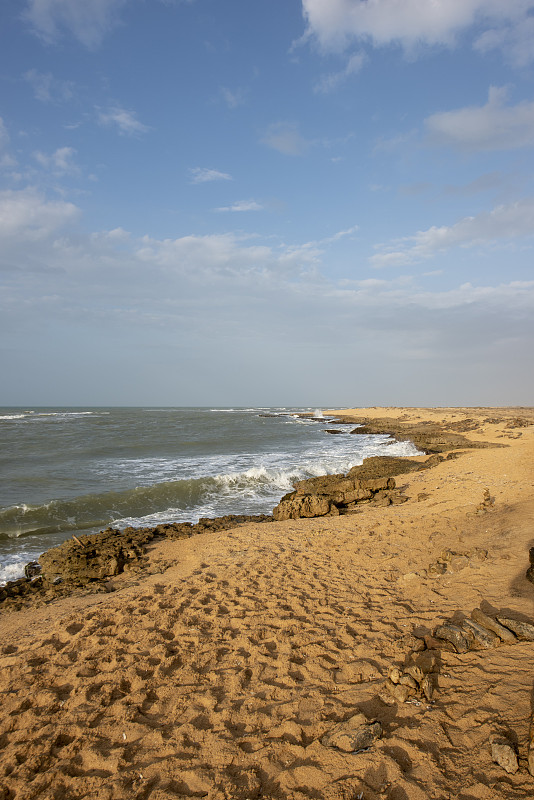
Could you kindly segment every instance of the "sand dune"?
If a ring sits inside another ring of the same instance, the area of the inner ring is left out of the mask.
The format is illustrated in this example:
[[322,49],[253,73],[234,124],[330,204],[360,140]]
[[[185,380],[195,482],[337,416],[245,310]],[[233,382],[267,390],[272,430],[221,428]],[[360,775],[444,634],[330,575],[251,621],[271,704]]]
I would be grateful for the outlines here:
[[[532,410],[354,409],[349,414],[426,420],[499,418],[468,433],[469,438],[508,444],[505,449],[471,450],[428,471],[400,476],[409,501],[386,508],[366,507],[354,515],[253,525],[182,541],[165,541],[150,547],[150,575],[115,577],[111,594],[61,599],[43,608],[3,614],[0,620],[1,648],[0,798],[18,800],[122,799],[155,800],[201,797],[211,800],[296,799],[481,800],[534,797],[534,781],[526,767],[534,678],[534,642],[524,641],[461,654],[440,650],[437,654],[436,691],[430,703],[419,695],[405,703],[395,702],[383,688],[390,667],[403,665],[420,637],[457,613],[505,611],[534,620],[534,585],[525,580],[529,547],[534,546],[534,427],[510,428],[507,421],[517,416],[534,421]],[[363,752],[347,753],[321,743],[324,734],[358,712],[382,724],[382,736]],[[519,753],[519,771],[510,775],[491,759],[490,737],[496,732],[508,737]],[[495,504],[480,508],[487,488]]]

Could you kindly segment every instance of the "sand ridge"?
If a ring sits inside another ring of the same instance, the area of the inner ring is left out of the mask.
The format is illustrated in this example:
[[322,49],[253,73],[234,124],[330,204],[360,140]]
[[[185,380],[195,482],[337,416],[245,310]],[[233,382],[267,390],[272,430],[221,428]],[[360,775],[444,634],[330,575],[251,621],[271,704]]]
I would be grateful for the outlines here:
[[[471,450],[428,471],[399,476],[409,500],[401,506],[365,509],[350,516],[245,526],[188,540],[156,543],[150,549],[151,575],[116,577],[112,594],[58,600],[45,608],[7,614],[0,619],[1,648],[0,797],[16,800],[147,799],[206,797],[210,800],[258,798],[323,798],[327,800],[527,798],[534,795],[534,781],[525,768],[534,675],[534,643],[524,642],[463,654],[441,651],[437,693],[431,704],[418,699],[402,704],[384,700],[383,685],[391,664],[402,665],[414,644],[412,632],[428,631],[461,610],[512,611],[534,619],[534,586],[525,579],[534,513],[534,427],[507,428],[510,418],[532,414],[531,410],[353,409],[347,414],[433,419],[500,418],[468,433],[469,438],[507,443],[504,449]],[[359,711],[382,724],[383,736],[364,753],[345,753],[320,744],[324,734]],[[489,741],[493,732],[503,732],[518,745],[520,771],[510,776],[491,760]],[[455,554],[454,571],[434,571],[445,551]],[[496,502],[487,510],[479,510],[486,487]]]

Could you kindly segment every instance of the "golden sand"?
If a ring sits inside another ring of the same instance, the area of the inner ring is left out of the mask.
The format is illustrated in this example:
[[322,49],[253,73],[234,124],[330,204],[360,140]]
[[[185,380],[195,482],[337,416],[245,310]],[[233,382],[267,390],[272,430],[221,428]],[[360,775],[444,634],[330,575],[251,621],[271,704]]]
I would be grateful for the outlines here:
[[[370,506],[353,515],[238,527],[232,530],[151,546],[151,575],[114,578],[114,593],[61,599],[43,608],[3,614],[0,620],[0,799],[5,800],[119,800],[234,799],[393,800],[534,798],[534,781],[526,767],[534,672],[534,642],[521,642],[463,654],[441,651],[436,693],[431,703],[420,698],[404,704],[386,700],[382,686],[392,665],[401,666],[413,645],[412,632],[427,633],[456,613],[507,611],[534,619],[534,585],[525,579],[529,547],[534,546],[534,412],[530,409],[389,409],[344,409],[348,415],[418,420],[495,419],[466,434],[469,439],[506,444],[506,448],[470,450],[427,471],[399,476],[409,501],[383,509]],[[336,724],[359,713],[382,723],[382,736],[365,752],[345,753],[320,742]],[[491,760],[490,736],[503,733],[518,749],[520,770],[510,775]],[[529,428],[507,427],[514,416],[533,421]],[[486,488],[495,502],[480,508]],[[439,564],[452,564],[454,571],[439,573]]]

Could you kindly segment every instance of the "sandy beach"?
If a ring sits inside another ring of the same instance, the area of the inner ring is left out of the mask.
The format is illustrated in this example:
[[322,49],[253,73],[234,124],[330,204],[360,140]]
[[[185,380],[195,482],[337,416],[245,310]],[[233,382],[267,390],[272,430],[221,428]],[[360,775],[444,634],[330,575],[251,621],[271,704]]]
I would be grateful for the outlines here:
[[[149,562],[141,574],[120,574],[107,583],[108,592],[59,598],[44,606],[0,610],[0,800],[150,800],[204,797],[210,800],[357,800],[449,800],[486,800],[534,797],[534,781],[527,764],[534,681],[534,642],[521,639],[459,653],[438,645],[430,638],[438,625],[468,617],[477,608],[488,614],[534,622],[534,585],[525,578],[534,537],[534,409],[433,409],[373,408],[327,412],[348,417],[456,426],[471,442],[501,446],[459,450],[430,469],[399,476],[395,481],[408,499],[400,505],[364,505],[352,514],[253,524],[182,540],[161,540],[148,546]],[[416,692],[403,702],[386,690],[392,667],[402,670],[420,656],[422,647],[431,655],[432,697]],[[368,747],[353,753],[327,743],[329,732],[359,713],[382,730]],[[518,758],[518,771],[508,772],[493,760],[491,742],[495,735],[508,742]]]

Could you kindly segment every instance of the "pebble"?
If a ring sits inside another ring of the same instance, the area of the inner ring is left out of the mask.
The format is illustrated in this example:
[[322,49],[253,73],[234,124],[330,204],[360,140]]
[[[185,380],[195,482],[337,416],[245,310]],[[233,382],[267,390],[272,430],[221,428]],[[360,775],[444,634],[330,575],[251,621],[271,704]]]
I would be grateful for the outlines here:
[[519,767],[516,753],[511,743],[502,736],[493,735],[490,740],[492,760],[500,766],[509,774],[515,774]]

